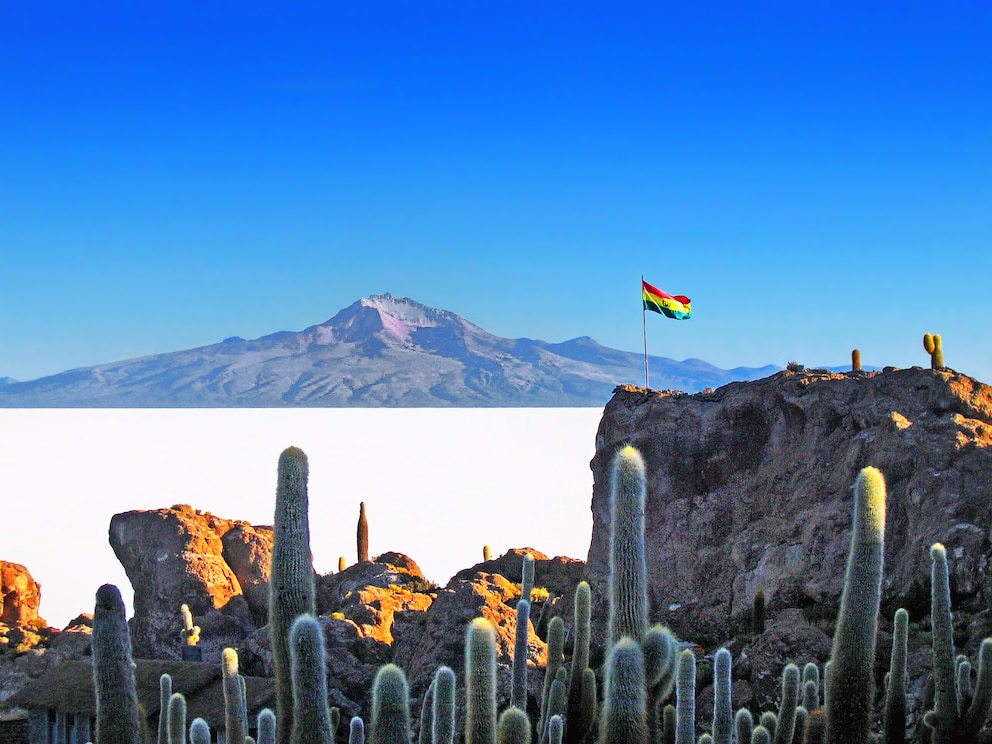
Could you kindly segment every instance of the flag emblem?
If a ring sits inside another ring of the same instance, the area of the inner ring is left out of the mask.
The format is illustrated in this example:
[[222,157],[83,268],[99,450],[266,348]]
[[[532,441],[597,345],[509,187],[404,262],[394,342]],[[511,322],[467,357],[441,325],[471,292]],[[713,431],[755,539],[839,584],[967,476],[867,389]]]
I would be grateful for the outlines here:
[[671,295],[660,290],[642,279],[642,292],[643,306],[645,310],[650,310],[674,319],[689,319],[691,314],[691,302],[689,298],[681,295]]

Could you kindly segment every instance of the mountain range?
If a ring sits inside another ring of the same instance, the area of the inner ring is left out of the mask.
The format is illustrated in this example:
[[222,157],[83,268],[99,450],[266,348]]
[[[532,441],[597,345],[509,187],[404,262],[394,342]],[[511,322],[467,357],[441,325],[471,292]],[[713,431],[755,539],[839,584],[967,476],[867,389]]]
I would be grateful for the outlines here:
[[[282,331],[249,341],[236,336],[211,345],[72,370],[26,382],[0,377],[0,407],[604,407],[616,385],[643,380],[643,355],[602,346],[587,336],[555,344],[527,338],[511,339],[495,336],[452,312],[426,306],[412,300],[385,294],[362,298],[322,323],[298,332]],[[721,369],[696,358],[678,361],[662,357],[649,357],[652,388],[696,392],[730,382],[767,377],[779,367]]]

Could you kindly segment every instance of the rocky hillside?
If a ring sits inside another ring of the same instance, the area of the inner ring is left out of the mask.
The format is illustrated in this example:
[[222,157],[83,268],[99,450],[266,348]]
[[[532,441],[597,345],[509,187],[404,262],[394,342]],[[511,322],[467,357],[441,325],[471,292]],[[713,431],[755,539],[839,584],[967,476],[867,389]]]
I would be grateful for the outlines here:
[[[643,379],[643,355],[604,347],[585,336],[560,343],[497,337],[456,314],[385,294],[361,299],[323,323],[298,332],[280,332],[250,341],[236,336],[213,345],[74,370],[32,381],[0,380],[0,407],[261,407],[304,406],[327,407],[542,407],[602,407],[617,384]],[[776,367],[720,369],[700,360],[679,361],[653,356],[649,363],[654,384],[693,391],[771,374]]]

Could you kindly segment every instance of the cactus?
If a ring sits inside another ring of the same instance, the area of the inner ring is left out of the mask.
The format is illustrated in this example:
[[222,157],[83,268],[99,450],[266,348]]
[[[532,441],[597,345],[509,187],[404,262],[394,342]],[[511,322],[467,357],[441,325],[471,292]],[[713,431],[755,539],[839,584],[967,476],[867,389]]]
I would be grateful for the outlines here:
[[180,693],[175,693],[170,696],[167,711],[168,728],[167,737],[168,744],[186,744],[186,722],[187,708],[185,696]]
[[791,744],[793,738],[796,719],[796,711],[799,705],[801,672],[795,664],[788,663],[783,670],[781,684],[782,693],[774,737],[775,744]]
[[347,561],[345,556],[339,556],[338,563],[338,573],[345,571],[347,568]]
[[294,704],[290,744],[333,744],[336,726],[328,706],[328,693],[326,683],[326,661],[323,631],[320,621],[310,615],[302,615],[294,621],[290,635],[292,687]]
[[244,709],[242,692],[238,671],[238,655],[234,648],[225,648],[222,653],[223,695],[224,693],[226,738],[227,744],[243,744],[247,732],[244,725]]
[[433,707],[435,682],[432,678],[423,696],[418,736],[418,744],[431,744],[431,726],[433,719]]
[[562,718],[559,714],[551,717],[548,727],[548,744],[562,744],[564,727]]
[[142,741],[141,724],[137,699],[129,633],[125,617],[125,609],[118,587],[107,584],[97,589],[92,629],[92,642],[93,670],[96,701],[96,739],[101,744],[138,744]]
[[765,727],[759,724],[752,731],[750,742],[753,744],[771,744],[771,732]]
[[512,705],[500,715],[497,726],[497,738],[498,744],[530,744],[531,736],[530,723],[526,712]]
[[695,700],[696,664],[695,655],[691,649],[686,649],[681,652],[679,658],[676,681],[676,731],[675,740],[676,744],[695,744]]
[[357,559],[359,563],[365,562],[369,562],[368,533],[368,525],[365,506],[365,502],[360,502],[360,511],[356,531],[357,553]]
[[442,666],[437,669],[434,678],[434,688],[433,717],[431,730],[432,734],[432,744],[453,744],[455,721],[455,688],[456,678],[453,670],[446,666]]
[[662,740],[664,744],[675,744],[676,738],[676,721],[677,717],[675,705],[667,704],[663,710],[663,738]]
[[820,708],[819,695],[819,680],[820,682],[819,668],[815,663],[809,662],[804,666],[802,676],[803,685],[802,698],[802,706],[809,712]]
[[763,590],[760,589],[755,592],[753,599],[752,612],[752,634],[756,637],[762,635],[765,630],[765,596]]
[[[549,623],[547,642],[547,661],[542,689],[541,708],[537,732],[544,732],[547,728],[548,717],[547,709],[550,693],[550,689],[559,668],[561,668],[564,661],[563,651],[564,647],[564,624],[561,616],[555,616]],[[543,737],[539,734],[538,739]]]
[[734,724],[734,714],[732,709],[731,688],[731,667],[732,661],[730,652],[725,648],[719,648],[714,658],[714,703],[712,729],[713,744],[731,744]]
[[363,719],[357,716],[353,716],[350,722],[348,744],[364,744],[365,740],[364,723]]
[[211,744],[211,733],[208,725],[204,719],[198,717],[193,720],[190,726],[190,744]]
[[610,547],[608,642],[616,644],[624,635],[640,643],[648,627],[647,575],[644,541],[644,517],[646,497],[646,473],[642,456],[633,446],[627,445],[617,452],[612,462],[610,492],[612,516]]
[[648,722],[650,739],[655,742],[662,733],[661,705],[671,694],[674,684],[674,671],[676,659],[677,641],[668,628],[656,624],[649,629],[642,644],[644,656],[646,683],[648,690]]
[[259,713],[257,717],[257,744],[275,744],[276,740],[276,721],[275,714],[270,708],[264,708]]
[[523,598],[518,601],[516,608],[516,616],[514,650],[512,665],[511,688],[511,700],[510,705],[525,712],[527,701],[527,672],[529,628],[530,603],[527,599]]
[[861,354],[859,349],[852,349],[852,371],[859,372],[857,371],[862,371],[861,360]]
[[754,728],[753,716],[748,708],[741,708],[736,711],[734,719],[734,724],[736,740],[737,744],[748,744],[751,740],[752,733]]
[[776,729],[778,725],[777,713],[770,711],[765,711],[760,716],[758,726],[755,728],[764,728],[768,733],[770,738],[773,740]]
[[[556,716],[561,717],[565,715],[567,704],[567,694],[563,677],[564,675],[564,669],[559,669],[559,675],[552,683],[550,688],[547,713],[549,719]],[[538,740],[540,743],[546,741],[550,731],[546,729],[540,732]]]
[[[809,712],[803,744],[823,744],[827,741],[826,737],[827,727],[827,713],[823,708]],[[824,678],[826,680],[826,672]]]
[[809,712],[805,707],[800,706],[796,709],[795,718],[794,733],[790,744],[802,744],[804,738]]
[[906,716],[907,709],[906,692],[907,683],[906,676],[908,628],[908,612],[900,607],[895,614],[892,646],[883,715],[884,744],[905,744]]
[[465,653],[466,659],[466,713],[465,740],[466,744],[496,744],[496,647],[495,630],[491,623],[483,618],[477,618],[470,623],[467,633]]
[[190,646],[196,646],[199,640],[201,629],[193,624],[193,618],[190,610],[187,604],[182,604],[180,609],[183,617],[183,622],[184,626],[180,633],[185,645]]
[[492,560],[492,553],[491,546],[486,543],[483,547],[483,562],[488,562]]
[[938,334],[932,334],[926,333],[923,338],[923,345],[925,350],[931,357],[931,369],[937,370],[944,367],[944,363],[942,345],[942,337]]
[[394,664],[386,664],[380,668],[375,677],[372,694],[372,711],[369,729],[369,744],[407,744],[411,741],[409,705],[409,693],[406,678],[402,670]]
[[588,732],[579,725],[580,720],[588,720],[591,726],[591,718],[581,715],[582,703],[582,675],[589,664],[591,629],[591,590],[588,582],[582,581],[576,587],[574,598],[574,639],[569,678],[567,713],[565,717],[566,725],[564,736],[567,744],[579,744]]
[[876,468],[868,467],[860,471],[855,483],[853,530],[838,620],[832,648],[829,682],[830,703],[827,707],[827,741],[855,744],[869,744],[874,684],[873,674],[878,614],[881,594],[886,506],[886,491],[884,477]]
[[157,740],[159,744],[165,744],[168,740],[168,707],[172,692],[172,680],[170,675],[166,673],[160,676],[160,701],[158,727],[158,736]]
[[276,693],[277,741],[281,744],[288,744],[293,726],[293,697],[289,635],[292,624],[302,614],[316,615],[314,577],[311,558],[308,513],[308,462],[305,453],[296,447],[288,447],[279,457],[274,525],[274,539],[271,563],[269,629]]
[[629,637],[621,637],[609,650],[606,665],[600,744],[647,744],[648,738],[645,680],[643,657],[640,645]]

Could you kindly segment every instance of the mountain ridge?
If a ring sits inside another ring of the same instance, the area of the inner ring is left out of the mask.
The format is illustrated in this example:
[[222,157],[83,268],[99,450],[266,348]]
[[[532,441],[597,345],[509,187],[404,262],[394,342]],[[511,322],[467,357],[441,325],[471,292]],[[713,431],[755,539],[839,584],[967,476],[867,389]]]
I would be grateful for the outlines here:
[[[30,381],[10,381],[0,386],[0,407],[522,407],[602,407],[618,384],[634,382],[643,374],[643,355],[605,347],[586,335],[556,343],[527,338],[511,339],[495,336],[455,313],[386,293],[361,298],[325,321],[298,331],[280,331],[249,340],[234,335],[214,344],[75,369]],[[723,370],[696,358],[680,362],[663,357],[648,357],[655,386],[695,392],[740,380],[759,379],[780,369],[774,366]]]

